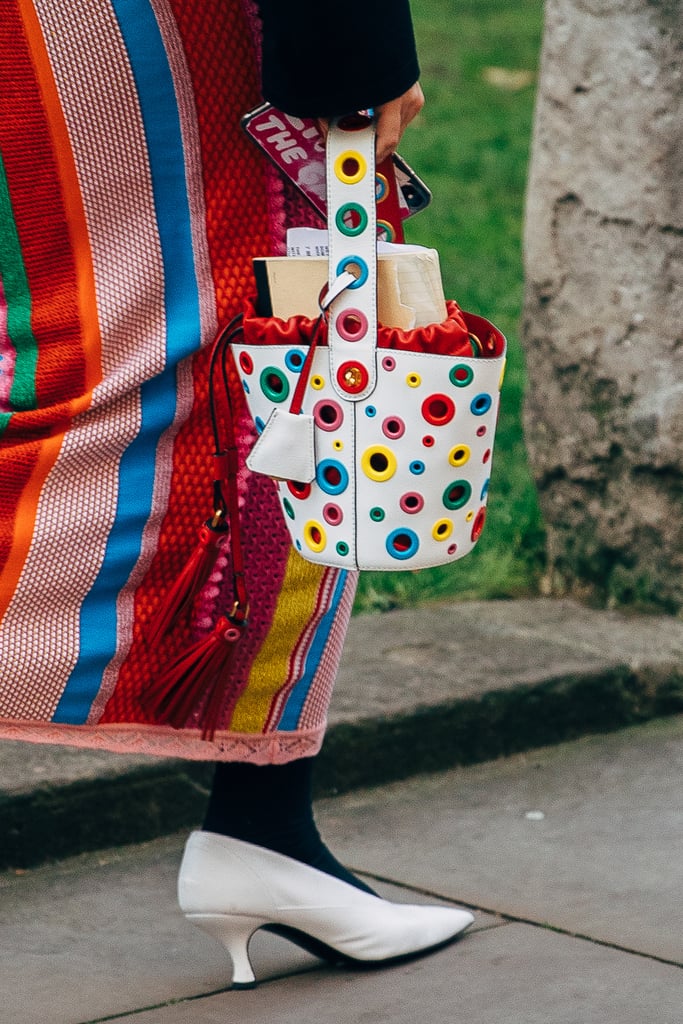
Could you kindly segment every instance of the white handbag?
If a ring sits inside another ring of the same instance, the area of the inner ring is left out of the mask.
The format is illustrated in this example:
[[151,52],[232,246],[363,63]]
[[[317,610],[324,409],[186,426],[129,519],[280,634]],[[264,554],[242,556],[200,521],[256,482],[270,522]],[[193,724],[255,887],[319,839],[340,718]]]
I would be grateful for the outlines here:
[[467,356],[378,347],[376,211],[373,125],[366,120],[347,118],[335,123],[329,132],[327,154],[329,253],[329,285],[321,306],[324,310],[313,344],[249,344],[249,332],[233,341],[232,350],[251,416],[260,435],[247,461],[249,468],[275,478],[285,519],[295,548],[309,561],[342,568],[382,570],[416,569],[454,561],[468,553],[478,540],[485,520],[494,437],[505,361],[506,340],[488,320],[464,313],[471,344]]

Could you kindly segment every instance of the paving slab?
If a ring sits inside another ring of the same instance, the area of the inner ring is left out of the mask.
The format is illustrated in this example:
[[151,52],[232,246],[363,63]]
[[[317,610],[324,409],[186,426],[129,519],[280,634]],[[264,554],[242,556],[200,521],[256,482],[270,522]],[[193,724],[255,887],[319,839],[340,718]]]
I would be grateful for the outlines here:
[[[353,618],[332,706],[328,733],[318,766],[319,793],[339,793],[357,787],[490,758],[683,710],[683,622],[672,617],[631,615],[590,609],[569,600],[532,599],[515,601],[446,603]],[[210,764],[0,741],[0,866],[24,866],[102,846],[140,841],[200,822],[212,771]]]
[[254,941],[257,976],[263,984],[253,992],[225,992],[230,969],[221,947],[183,919],[175,904],[175,879],[184,837],[173,836],[137,846],[82,855],[54,865],[0,874],[0,1020],[13,1024],[83,1024],[113,1017],[134,1024],[249,1024],[271,1019],[301,1024],[449,1022],[463,1020],[511,1024],[680,1024],[683,1001],[683,942],[680,769],[683,752],[683,716],[506,759],[427,776],[319,802],[315,810],[324,835],[344,861],[393,883],[383,894],[405,901],[449,901],[474,905],[477,924],[456,943],[428,957],[380,971],[342,971],[325,966],[278,937],[259,933]]
[[376,875],[435,892],[518,918],[552,925],[583,936],[683,963],[683,715],[602,736],[594,736],[485,764],[417,778],[347,795],[344,799],[323,801],[317,812],[340,858]]
[[680,1024],[683,1001],[683,973],[675,968],[520,923],[465,936],[461,941],[429,957],[381,971],[343,972],[324,969],[313,975],[293,977],[246,992],[228,993],[122,1018],[130,1024],[258,1024],[271,1020],[283,1024],[398,1024],[451,1024],[468,1021],[494,1024]]
[[[185,836],[175,836],[132,847],[82,855],[52,866],[0,875],[0,1020],[9,1024],[72,1024],[222,990],[230,983],[230,960],[218,943],[184,919],[176,904],[175,884]],[[320,968],[321,961],[279,937],[259,931],[251,946],[256,976],[262,982]],[[422,894],[387,884],[376,887],[384,897],[403,902],[435,902]],[[485,913],[479,914],[473,930],[504,924],[501,918]]]

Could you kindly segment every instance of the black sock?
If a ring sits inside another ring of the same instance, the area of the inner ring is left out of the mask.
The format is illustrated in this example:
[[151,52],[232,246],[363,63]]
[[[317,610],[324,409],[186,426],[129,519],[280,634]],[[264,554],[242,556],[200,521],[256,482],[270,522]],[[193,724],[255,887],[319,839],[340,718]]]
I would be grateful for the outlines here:
[[260,766],[237,762],[217,763],[203,829],[228,836],[261,846],[299,861],[373,894],[373,890],[339,863],[322,841],[313,818],[311,789],[314,758],[303,758],[281,765]]

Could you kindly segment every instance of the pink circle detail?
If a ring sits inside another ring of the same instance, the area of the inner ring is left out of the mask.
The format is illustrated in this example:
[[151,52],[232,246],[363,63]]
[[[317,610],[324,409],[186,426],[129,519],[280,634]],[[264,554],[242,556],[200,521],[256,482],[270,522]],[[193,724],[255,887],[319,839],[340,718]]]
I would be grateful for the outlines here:
[[323,509],[323,517],[328,524],[332,526],[339,525],[343,519],[343,511],[340,506],[333,503],[327,503]]
[[382,361],[382,368],[388,372],[392,372],[396,367],[396,363],[395,359],[391,356],[385,356]]
[[401,510],[407,514],[415,514],[421,511],[424,506],[424,498],[419,492],[408,492],[402,496],[399,502]]
[[342,339],[348,342],[354,342],[362,339],[368,331],[368,320],[364,313],[360,310],[354,308],[350,308],[341,311],[337,317],[335,324],[337,332]]
[[313,409],[313,415],[316,425],[321,429],[327,431],[334,431],[342,424],[344,417],[343,409],[339,403],[331,399],[322,399],[316,403]]
[[405,432],[405,423],[399,416],[390,416],[385,418],[382,424],[382,430],[385,436],[391,439],[396,439],[401,437]]

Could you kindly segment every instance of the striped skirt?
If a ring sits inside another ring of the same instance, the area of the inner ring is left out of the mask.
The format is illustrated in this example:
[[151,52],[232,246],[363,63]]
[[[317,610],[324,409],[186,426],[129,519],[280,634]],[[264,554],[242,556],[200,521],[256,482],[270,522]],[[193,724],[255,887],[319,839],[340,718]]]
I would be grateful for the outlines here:
[[[0,17],[0,737],[194,758],[275,763],[317,752],[353,598],[354,575],[312,566],[291,549],[271,481],[241,471],[241,515],[252,609],[250,623],[226,678],[225,703],[214,737],[205,739],[194,711],[180,729],[156,723],[145,708],[144,691],[179,653],[210,630],[232,600],[229,554],[223,554],[189,614],[161,644],[150,645],[147,626],[197,541],[198,528],[211,512],[212,439],[207,406],[207,345],[252,290],[251,257],[280,251],[284,223],[301,211],[240,130],[239,117],[258,103],[258,22],[246,0],[15,0],[4,0]],[[252,440],[246,424],[239,435],[243,454]]]

